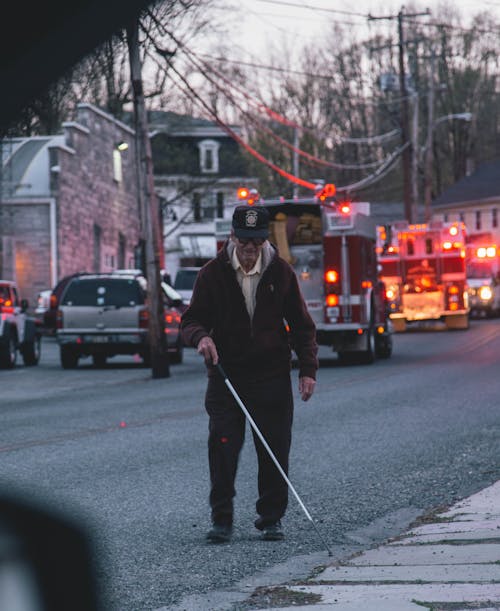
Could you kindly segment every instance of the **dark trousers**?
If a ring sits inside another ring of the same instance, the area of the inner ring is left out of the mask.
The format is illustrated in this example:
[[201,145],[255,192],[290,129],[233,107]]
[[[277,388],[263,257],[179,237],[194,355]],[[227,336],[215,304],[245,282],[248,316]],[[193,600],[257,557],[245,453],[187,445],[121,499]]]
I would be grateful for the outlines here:
[[[233,524],[233,499],[236,493],[234,488],[239,456],[245,437],[246,417],[220,376],[209,378],[205,401],[205,405],[209,418],[209,429],[208,452],[211,482],[210,501],[213,524]],[[290,376],[286,374],[273,379],[261,381],[239,380],[231,380],[235,389],[284,471],[288,476],[288,463],[291,440],[291,432],[293,416],[293,399]],[[256,511],[259,516],[254,525],[260,529],[279,520],[285,513],[288,501],[288,487],[282,476],[258,437],[252,429],[258,461],[258,489],[259,497],[256,504]]]

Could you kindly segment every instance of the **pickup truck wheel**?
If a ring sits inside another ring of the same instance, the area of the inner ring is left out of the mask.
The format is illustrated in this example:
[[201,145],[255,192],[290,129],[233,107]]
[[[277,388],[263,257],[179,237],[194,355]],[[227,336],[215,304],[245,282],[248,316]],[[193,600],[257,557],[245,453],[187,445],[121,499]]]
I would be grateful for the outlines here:
[[66,346],[62,346],[60,350],[60,358],[63,369],[73,369],[77,367],[78,363],[78,354],[71,348]]
[[9,331],[5,342],[1,348],[0,346],[0,368],[11,369],[15,366],[17,359],[17,351],[16,340],[14,334],[10,331]]
[[34,366],[38,364],[40,359],[41,353],[41,336],[35,336],[32,341],[27,343],[23,346],[22,353],[23,361],[25,366]]

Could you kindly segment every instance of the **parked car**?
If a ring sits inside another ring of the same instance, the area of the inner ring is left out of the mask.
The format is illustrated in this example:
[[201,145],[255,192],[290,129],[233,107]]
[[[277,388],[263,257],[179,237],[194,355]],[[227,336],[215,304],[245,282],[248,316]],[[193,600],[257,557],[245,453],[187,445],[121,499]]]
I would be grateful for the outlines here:
[[[60,349],[61,366],[66,369],[77,367],[80,358],[90,356],[95,366],[103,366],[107,359],[116,355],[131,354],[139,354],[146,365],[150,363],[150,346],[148,334],[149,318],[147,283],[143,275],[107,273],[109,274],[87,274],[74,277],[67,285],[61,297],[57,313],[57,327],[56,336]],[[180,313],[177,308],[182,302],[180,295],[169,285],[161,283],[164,308],[164,321],[167,346],[171,363],[181,363],[183,358],[183,344],[180,332]]]
[[55,335],[56,331],[56,326],[57,310],[61,296],[68,283],[74,278],[79,276],[86,275],[86,272],[79,272],[67,275],[60,279],[52,290],[50,296],[49,306],[43,315],[43,331],[49,335]]
[[17,286],[14,282],[6,280],[0,280],[0,368],[12,368],[16,365],[18,352],[22,354],[23,361],[26,366],[38,365],[41,352],[41,335],[33,317],[27,315],[29,303],[26,299],[20,299]]
[[181,296],[183,300],[183,310],[186,309],[190,302],[193,291],[194,284],[198,273],[201,268],[199,267],[182,267],[177,270],[173,287]]

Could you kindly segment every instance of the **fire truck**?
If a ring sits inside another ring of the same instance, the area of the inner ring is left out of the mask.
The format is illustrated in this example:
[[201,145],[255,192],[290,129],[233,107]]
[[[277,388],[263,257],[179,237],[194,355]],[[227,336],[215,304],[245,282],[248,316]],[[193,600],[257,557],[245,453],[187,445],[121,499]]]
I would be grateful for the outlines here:
[[470,308],[471,317],[499,316],[500,312],[500,250],[489,235],[485,236],[470,236],[466,244],[466,266]]
[[396,332],[404,332],[408,325],[431,321],[444,321],[448,329],[467,329],[469,325],[469,311],[465,262],[465,226],[462,222],[449,223],[434,221],[427,224],[410,224],[405,221],[399,221],[378,228],[377,254],[381,269],[381,278],[386,286],[386,294],[390,310],[390,316]]
[[[330,198],[311,197],[300,199],[257,200],[253,205],[266,207],[270,214],[270,240],[277,248],[280,255],[292,265],[296,273],[303,296],[316,326],[318,344],[330,347],[337,353],[340,361],[349,364],[370,364],[377,358],[389,358],[392,353],[392,326],[386,306],[384,287],[377,275],[376,240],[376,224],[369,215],[369,202],[337,202]],[[215,225],[218,250],[230,234],[231,220],[217,220]]]

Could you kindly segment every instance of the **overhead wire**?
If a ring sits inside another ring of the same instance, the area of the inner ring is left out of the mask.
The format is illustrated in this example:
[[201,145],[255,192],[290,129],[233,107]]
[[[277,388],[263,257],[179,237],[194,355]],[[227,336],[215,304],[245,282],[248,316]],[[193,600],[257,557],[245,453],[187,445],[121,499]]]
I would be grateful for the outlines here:
[[[219,91],[223,92],[232,104],[255,126],[269,135],[283,146],[306,159],[313,164],[320,165],[342,170],[362,170],[376,167],[381,164],[381,160],[359,164],[342,164],[325,160],[311,154],[293,145],[277,134],[242,108],[226,88],[224,89],[206,73],[194,59],[188,55],[188,58],[192,63]],[[360,141],[366,143],[372,143],[376,141],[378,137],[360,139]],[[389,139],[398,134],[400,130],[395,130],[389,134],[386,134],[384,138]],[[230,81],[218,72],[215,73],[220,77],[231,87]],[[301,129],[297,124],[291,123],[291,126]],[[265,106],[265,111],[269,114],[271,110]],[[203,62],[204,67],[210,69],[208,65]],[[278,117],[282,119],[277,113],[273,113]],[[350,140],[356,142],[355,138]],[[259,103],[259,107],[264,106]],[[290,125],[290,121],[285,124]]]
[[[200,58],[199,55],[178,41],[172,34],[167,31],[167,34],[173,38],[176,43],[182,48],[188,57],[193,56],[203,63],[204,69],[197,68],[206,76],[206,69],[215,74],[225,82],[230,87],[236,90],[245,98],[246,102],[255,107],[261,112],[265,112],[269,117],[287,126],[311,133],[317,136],[316,130],[305,128],[294,121],[292,121],[270,108],[260,100],[251,95],[220,72]],[[386,133],[379,135],[357,138],[347,137],[336,135],[334,140],[338,143],[365,144],[373,144],[382,143],[392,139],[400,133],[399,128]],[[341,168],[334,166],[338,169],[356,169],[355,167],[351,168]],[[222,90],[225,94],[227,90]],[[293,146],[287,143],[289,147]],[[376,161],[375,165],[380,163]]]
[[[203,106],[220,126],[223,129],[244,148],[260,161],[291,182],[312,190],[316,191],[317,184],[306,181],[284,170],[266,158],[248,144],[218,117],[218,116],[198,95],[187,82],[185,78],[171,65],[172,69],[183,82],[191,94],[190,99],[195,102]],[[396,160],[409,145],[408,141],[390,155],[390,156],[374,173],[355,183],[341,187],[336,188],[337,193],[350,193],[361,190],[370,186],[380,180],[393,169]],[[177,82],[175,83],[186,95],[186,89],[182,87]]]
[[[160,49],[150,35],[146,32],[152,41],[156,51],[162,55],[171,69],[183,83],[182,87],[177,81],[173,80],[174,84],[194,103],[204,108],[204,109],[220,127],[254,157],[266,165],[291,182],[312,190],[317,190],[317,184],[303,179],[288,172],[265,157],[247,143],[228,125],[219,117],[215,110],[211,108],[197,93],[191,86],[187,80],[174,66],[171,58]],[[406,143],[401,146],[384,160],[374,173],[355,183],[342,187],[338,187],[336,192],[343,193],[347,193],[367,187],[381,179],[391,170],[397,158],[410,143]]]
[[315,190],[317,186],[316,184],[296,176],[284,170],[265,157],[247,143],[229,126],[223,121],[220,118],[217,114],[196,92],[187,81],[183,75],[175,68],[170,60],[165,58],[171,69],[183,82],[184,87],[180,86],[178,82],[174,81],[175,85],[182,90],[186,96],[189,91],[188,97],[197,104],[204,108],[218,125],[246,150],[250,153],[257,159],[291,182],[311,190]]

